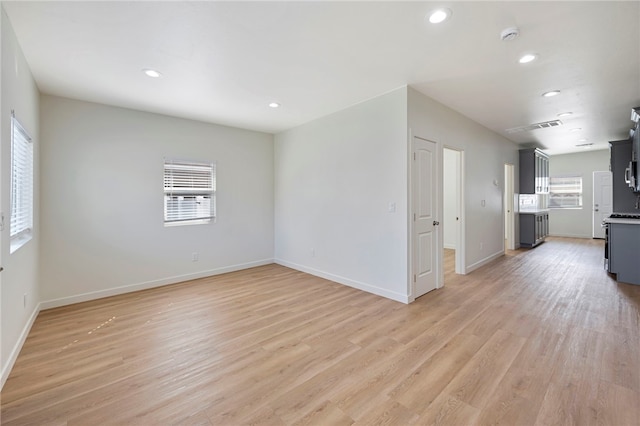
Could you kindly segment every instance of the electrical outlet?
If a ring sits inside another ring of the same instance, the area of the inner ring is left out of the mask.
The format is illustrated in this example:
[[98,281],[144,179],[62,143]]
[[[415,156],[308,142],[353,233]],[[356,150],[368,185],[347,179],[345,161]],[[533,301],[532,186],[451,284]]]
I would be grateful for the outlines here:
[[193,252],[192,255],[192,261],[195,262],[199,261],[199,253],[197,252]]
[[483,244],[481,241],[480,246],[480,250],[483,250]]
[[310,249],[311,257],[315,257],[315,248],[312,248]]
[[26,292],[23,296],[23,307],[26,308],[27,304],[27,296]]

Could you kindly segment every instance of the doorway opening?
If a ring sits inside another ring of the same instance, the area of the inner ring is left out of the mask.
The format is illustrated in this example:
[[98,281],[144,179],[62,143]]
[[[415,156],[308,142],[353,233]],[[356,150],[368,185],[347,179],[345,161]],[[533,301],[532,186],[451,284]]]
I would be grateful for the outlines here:
[[443,147],[443,154],[443,234],[444,260],[444,272],[445,280],[448,275],[457,274],[465,274],[464,252],[463,199],[463,151],[447,147]]
[[503,208],[504,214],[504,249],[505,253],[509,250],[515,250],[515,213],[514,209],[517,204],[516,203],[514,189],[514,164],[505,163],[504,168],[504,179],[503,196],[504,204]]

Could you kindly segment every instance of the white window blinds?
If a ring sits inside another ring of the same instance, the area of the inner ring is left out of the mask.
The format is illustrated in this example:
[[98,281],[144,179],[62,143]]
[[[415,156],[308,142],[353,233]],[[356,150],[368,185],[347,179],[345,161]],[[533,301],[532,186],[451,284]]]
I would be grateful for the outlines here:
[[25,239],[31,236],[33,225],[33,144],[30,137],[24,129],[14,117],[12,117],[11,124],[11,203],[10,226],[10,239]]
[[165,159],[164,166],[164,219],[165,225],[177,224],[206,223],[215,217],[215,198],[216,182],[215,163],[206,163],[177,160]]
[[549,207],[554,209],[559,208],[582,208],[582,176],[571,175],[569,176],[563,176],[551,177],[550,182]]

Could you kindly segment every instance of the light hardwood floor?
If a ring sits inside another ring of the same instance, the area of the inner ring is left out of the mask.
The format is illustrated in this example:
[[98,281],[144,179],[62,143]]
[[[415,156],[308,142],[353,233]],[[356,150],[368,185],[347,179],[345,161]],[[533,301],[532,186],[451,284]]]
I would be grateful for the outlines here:
[[640,417],[640,286],[617,283],[602,270],[602,241],[553,238],[533,250],[517,250],[466,276],[447,275],[445,288],[427,294],[408,306],[275,265],[44,311],[39,315],[1,395],[2,425],[202,424],[207,425],[273,424],[363,425],[382,424],[510,424],[639,425]]

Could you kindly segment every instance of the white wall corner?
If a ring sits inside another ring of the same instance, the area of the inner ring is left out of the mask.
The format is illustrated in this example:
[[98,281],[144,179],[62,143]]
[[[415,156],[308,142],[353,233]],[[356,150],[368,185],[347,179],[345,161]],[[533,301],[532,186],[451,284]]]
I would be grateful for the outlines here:
[[275,259],[274,262],[280,265],[335,282],[344,285],[389,299],[406,304],[410,303],[414,299],[409,295],[395,292],[373,285],[361,282],[319,270],[303,265],[298,264],[280,259]]
[[501,251],[488,256],[473,264],[466,267],[466,269],[465,273],[469,273],[481,267],[486,265],[491,262],[503,256],[504,256],[504,251]]

